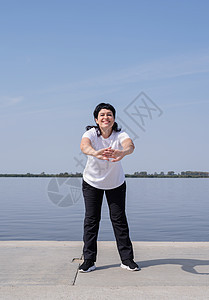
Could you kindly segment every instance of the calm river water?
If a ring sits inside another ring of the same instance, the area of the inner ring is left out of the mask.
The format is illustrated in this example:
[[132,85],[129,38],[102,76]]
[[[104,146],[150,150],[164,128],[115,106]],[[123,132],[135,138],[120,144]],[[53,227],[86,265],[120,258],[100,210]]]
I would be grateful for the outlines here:
[[[81,191],[81,178],[0,178],[0,201],[1,205],[0,216],[0,240],[82,240],[83,223],[84,213],[84,206]],[[130,231],[130,236],[133,241],[209,241],[209,179],[205,178],[196,179],[190,178],[165,178],[161,179],[157,178],[127,178],[127,195],[126,208]],[[104,197],[102,212],[102,219],[100,225],[99,240],[114,240],[113,232],[109,218],[106,200]]]

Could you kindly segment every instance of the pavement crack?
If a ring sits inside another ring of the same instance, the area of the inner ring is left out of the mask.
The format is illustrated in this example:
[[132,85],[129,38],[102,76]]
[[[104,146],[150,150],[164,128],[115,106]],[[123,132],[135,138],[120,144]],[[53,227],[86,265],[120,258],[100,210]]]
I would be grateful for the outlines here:
[[75,285],[77,277],[78,277],[79,267],[81,263],[82,259],[83,261],[83,256],[82,254],[80,258],[73,258],[72,262],[74,262],[78,261],[79,263],[76,271],[72,285],[73,287]]
[[74,286],[78,275],[78,272],[80,264],[79,263],[78,269],[77,267],[76,273],[74,277],[74,279],[72,285],[73,286]]

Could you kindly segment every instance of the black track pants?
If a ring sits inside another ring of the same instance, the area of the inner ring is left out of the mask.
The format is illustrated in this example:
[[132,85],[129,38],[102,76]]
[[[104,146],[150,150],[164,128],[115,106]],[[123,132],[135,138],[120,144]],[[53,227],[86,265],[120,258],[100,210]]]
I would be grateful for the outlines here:
[[85,204],[84,234],[83,237],[84,244],[83,251],[84,259],[90,259],[96,262],[97,250],[97,239],[99,227],[99,223],[101,218],[101,210],[104,192],[106,196],[109,209],[110,217],[112,224],[116,240],[117,246],[121,260],[129,259],[133,259],[133,249],[131,241],[129,237],[129,230],[125,210],[126,183],[125,182],[120,186],[116,188],[109,190],[104,190],[93,187],[87,183],[83,179],[82,187]]

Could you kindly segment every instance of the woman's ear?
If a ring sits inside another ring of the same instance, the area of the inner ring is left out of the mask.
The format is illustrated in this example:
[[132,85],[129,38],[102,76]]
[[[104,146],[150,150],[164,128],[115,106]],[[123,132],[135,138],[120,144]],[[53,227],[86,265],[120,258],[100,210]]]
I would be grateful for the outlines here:
[[98,121],[95,117],[95,121],[97,125],[98,123]]

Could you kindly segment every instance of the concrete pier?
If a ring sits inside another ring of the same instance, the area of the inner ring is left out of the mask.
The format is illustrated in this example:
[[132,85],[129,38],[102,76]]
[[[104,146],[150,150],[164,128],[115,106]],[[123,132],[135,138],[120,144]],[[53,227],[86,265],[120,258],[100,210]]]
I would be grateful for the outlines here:
[[78,270],[79,265],[82,261],[82,242],[68,241],[0,241],[0,299],[4,300],[11,299],[19,300],[30,299],[128,299],[186,299],[190,300],[209,299],[209,242],[133,242],[135,256],[135,260],[141,268],[141,271],[135,272],[131,272],[120,268],[120,261],[115,242],[98,241],[98,256],[96,264],[96,270],[89,273],[79,273]]

